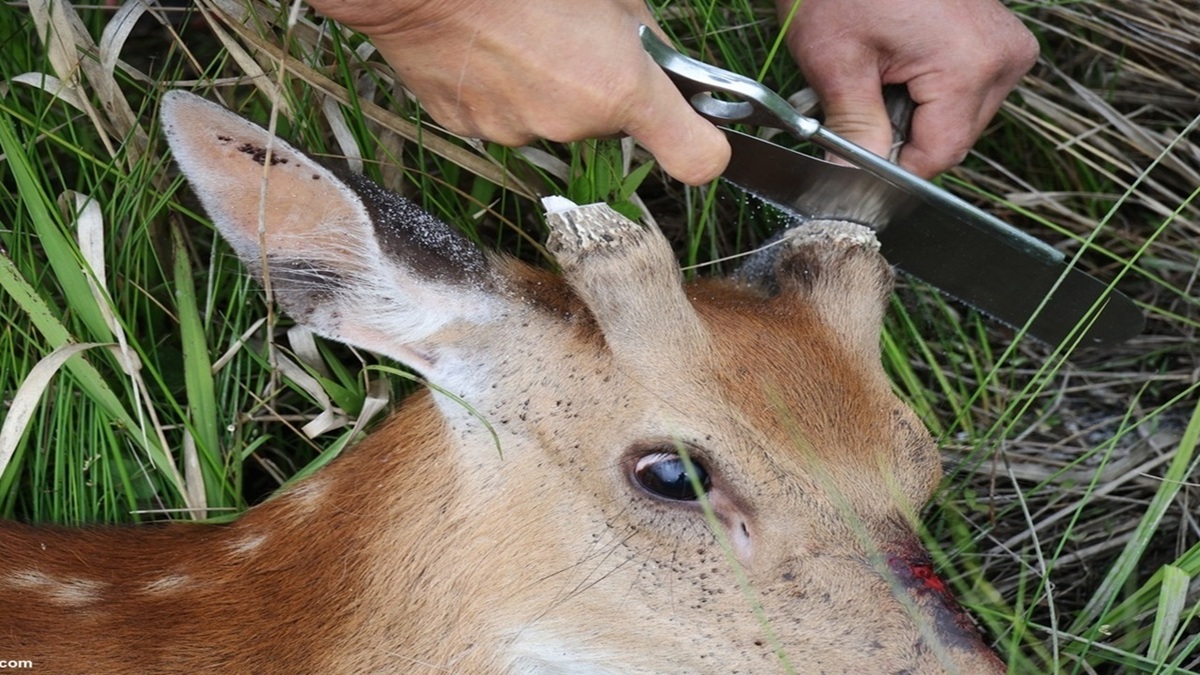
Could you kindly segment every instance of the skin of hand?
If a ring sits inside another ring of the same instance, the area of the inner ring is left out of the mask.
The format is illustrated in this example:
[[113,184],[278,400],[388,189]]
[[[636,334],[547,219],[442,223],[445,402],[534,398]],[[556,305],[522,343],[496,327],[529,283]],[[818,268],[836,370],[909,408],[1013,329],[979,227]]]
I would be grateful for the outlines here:
[[484,0],[310,0],[313,9],[367,35],[428,112],[439,123],[455,134],[489,139],[505,145],[521,145],[538,138],[561,142],[622,134],[632,136],[651,152],[665,171],[687,184],[703,184],[721,174],[731,154],[723,133],[693,111],[675,87],[640,46],[638,24],[657,27],[643,0],[522,0],[518,2]]
[[[452,132],[518,146],[539,137],[561,142],[626,133],[639,141],[669,174],[686,183],[700,184],[717,177],[727,164],[730,151],[722,133],[694,112],[641,47],[636,28],[641,23],[657,28],[643,0],[436,0],[309,0],[316,11],[366,34],[433,118]],[[917,105],[910,138],[900,155],[901,165],[928,178],[960,162],[1006,96],[1037,58],[1037,45],[1032,35],[997,0],[802,0],[789,26],[787,45],[822,100],[830,128],[874,152],[886,156],[892,141],[881,93],[882,84],[904,82]],[[780,16],[787,17],[795,0],[778,0]]]
[[[801,0],[788,27],[787,44],[807,80],[822,101],[826,127],[877,154],[887,156],[893,139],[881,92],[883,84],[904,83],[916,105],[910,135],[899,156],[899,164],[919,175],[929,178],[961,162],[1011,90],[1036,61],[1039,49],[1035,38],[1016,17],[995,0]],[[778,0],[780,18],[786,18],[796,0]]]

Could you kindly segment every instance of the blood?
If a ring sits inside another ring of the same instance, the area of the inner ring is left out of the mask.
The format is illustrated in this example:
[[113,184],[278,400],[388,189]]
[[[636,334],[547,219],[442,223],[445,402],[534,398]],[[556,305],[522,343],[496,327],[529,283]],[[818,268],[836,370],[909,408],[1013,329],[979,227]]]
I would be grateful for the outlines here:
[[910,568],[913,574],[919,581],[923,583],[926,589],[941,594],[950,594],[945,584],[936,574],[931,563],[925,562],[914,562],[910,564]]
[[933,564],[927,553],[920,549],[888,554],[886,560],[889,568],[901,586],[907,590],[933,614],[936,626],[945,639],[962,645],[974,647],[978,640],[973,621],[958,603],[944,581],[935,573]]
[[1003,668],[1003,664],[995,653],[983,643],[972,619],[956,600],[947,585],[935,572],[933,563],[928,554],[920,546],[912,545],[885,556],[887,565],[895,579],[933,619],[933,625],[946,644],[983,654],[999,668]]

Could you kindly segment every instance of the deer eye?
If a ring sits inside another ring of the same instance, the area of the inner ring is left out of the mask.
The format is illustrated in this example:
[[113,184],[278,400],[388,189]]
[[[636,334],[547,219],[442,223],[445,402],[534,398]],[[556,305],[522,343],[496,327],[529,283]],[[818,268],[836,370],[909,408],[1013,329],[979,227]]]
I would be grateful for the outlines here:
[[[677,452],[655,452],[641,457],[634,466],[633,473],[634,478],[641,487],[657,497],[677,501],[696,501],[699,497],[689,476],[685,463]],[[710,479],[707,472],[702,465],[692,458],[691,465],[699,484],[706,493],[710,487]]]

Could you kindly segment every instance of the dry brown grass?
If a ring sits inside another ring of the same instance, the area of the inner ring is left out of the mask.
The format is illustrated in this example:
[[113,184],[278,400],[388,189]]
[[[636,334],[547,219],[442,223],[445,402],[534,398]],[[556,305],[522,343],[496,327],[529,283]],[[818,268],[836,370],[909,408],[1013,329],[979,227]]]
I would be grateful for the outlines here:
[[[1003,429],[958,452],[984,460],[972,473],[971,489],[989,503],[990,511],[974,510],[984,574],[1005,598],[1024,604],[1039,641],[1066,650],[1080,634],[1098,641],[1085,661],[1054,660],[1062,669],[1141,672],[1143,667],[1096,658],[1108,644],[1143,656],[1156,602],[1151,598],[1101,629],[1103,601],[1123,598],[1152,577],[1162,564],[1179,564],[1193,570],[1200,526],[1194,514],[1198,488],[1191,467],[1154,528],[1146,532],[1146,513],[1156,498],[1163,499],[1166,467],[1195,448],[1184,433],[1198,406],[1200,297],[1197,287],[1200,251],[1200,58],[1200,3],[1189,0],[1034,3],[1025,16],[1044,44],[1042,60],[1005,107],[1006,120],[978,147],[975,159],[955,174],[1009,203],[1008,217],[1044,235],[1048,223],[1070,237],[1061,246],[1091,272],[1116,284],[1145,308],[1149,323],[1145,334],[1118,348],[1077,353],[1060,362],[1043,346],[1027,344],[992,384],[988,404],[970,410],[976,429]],[[1129,571],[1122,590],[1103,587],[1123,550]],[[1194,583],[1185,601],[1189,612],[1200,596]],[[1181,665],[1195,669],[1198,657],[1187,656]],[[1183,643],[1198,631],[1190,626],[1182,630]]]

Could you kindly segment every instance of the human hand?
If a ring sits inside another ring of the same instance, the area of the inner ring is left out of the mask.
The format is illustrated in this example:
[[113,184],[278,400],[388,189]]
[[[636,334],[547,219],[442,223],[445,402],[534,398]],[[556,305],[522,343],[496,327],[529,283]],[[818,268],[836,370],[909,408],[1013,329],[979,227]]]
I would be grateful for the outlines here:
[[524,0],[518,3],[489,0],[309,0],[315,10],[367,35],[434,119],[455,134],[489,139],[508,146],[522,145],[539,138],[562,142],[625,133],[639,141],[668,173],[685,183],[702,184],[721,174],[731,152],[722,132],[695,113],[663,72],[643,50],[638,35],[638,24],[657,26],[642,0]]
[[[1019,20],[995,0],[802,0],[788,29],[787,44],[806,78],[821,99],[829,129],[875,153],[886,156],[892,144],[892,134],[881,92],[883,84],[905,83],[916,105],[909,138],[899,154],[899,164],[919,175],[929,178],[961,162],[1009,93],[1037,59],[1038,42]],[[778,0],[779,15],[786,18],[795,0]]]

